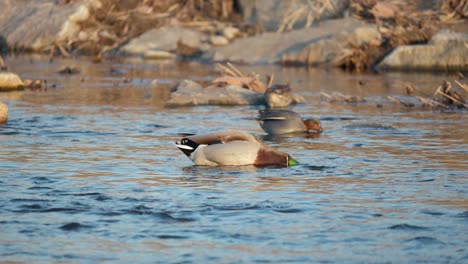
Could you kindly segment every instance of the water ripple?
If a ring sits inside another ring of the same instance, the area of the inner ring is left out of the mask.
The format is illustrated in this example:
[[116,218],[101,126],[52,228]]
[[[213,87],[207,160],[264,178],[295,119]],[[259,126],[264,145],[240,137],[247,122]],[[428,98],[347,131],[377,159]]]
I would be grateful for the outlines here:
[[68,223],[61,226],[60,229],[64,230],[65,231],[79,231],[79,230],[92,228],[92,226],[88,225],[81,224],[77,222],[70,222],[72,223]]
[[414,225],[408,224],[399,224],[391,226],[390,225],[389,229],[396,230],[400,230],[409,231],[413,230],[414,231],[425,230],[429,230],[429,228],[421,226]]

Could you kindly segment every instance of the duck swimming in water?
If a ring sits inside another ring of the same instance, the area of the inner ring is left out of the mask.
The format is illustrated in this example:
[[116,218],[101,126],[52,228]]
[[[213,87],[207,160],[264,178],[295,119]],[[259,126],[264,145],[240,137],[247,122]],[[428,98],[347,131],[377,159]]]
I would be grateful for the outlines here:
[[319,120],[315,118],[311,118],[303,120],[300,115],[293,111],[289,110],[281,109],[275,110],[261,110],[259,113],[258,121],[260,125],[267,134],[274,135],[278,135],[283,134],[304,132],[311,133],[321,133],[322,131],[321,124]]
[[270,108],[284,108],[289,106],[293,100],[293,95],[291,87],[288,85],[284,85],[276,84],[274,85],[273,85],[265,91],[264,96],[266,105]]
[[180,142],[176,142],[176,146],[197,165],[214,166],[239,165],[249,165],[264,166],[269,165],[290,166],[299,163],[286,153],[281,152],[265,144],[252,134],[238,130],[222,130],[209,133],[194,135],[182,138]]

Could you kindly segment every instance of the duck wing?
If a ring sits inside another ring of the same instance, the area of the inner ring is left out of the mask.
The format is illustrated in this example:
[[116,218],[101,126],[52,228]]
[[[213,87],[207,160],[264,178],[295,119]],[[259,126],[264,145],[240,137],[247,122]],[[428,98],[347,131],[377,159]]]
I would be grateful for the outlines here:
[[260,125],[266,133],[275,135],[276,134],[284,134],[296,132],[305,132],[306,128],[300,116],[296,112],[289,110],[264,110],[259,112],[258,121]]
[[234,141],[245,141],[258,144],[260,143],[259,139],[253,135],[249,133],[239,130],[220,130],[222,131],[217,131],[209,133],[190,136],[186,138],[190,140],[195,142],[199,144],[211,145],[213,144],[226,143]]
[[278,120],[297,119],[301,120],[300,115],[295,112],[290,110],[282,109],[279,109],[275,110],[261,110],[259,111],[258,120],[261,121],[269,120],[270,121]]

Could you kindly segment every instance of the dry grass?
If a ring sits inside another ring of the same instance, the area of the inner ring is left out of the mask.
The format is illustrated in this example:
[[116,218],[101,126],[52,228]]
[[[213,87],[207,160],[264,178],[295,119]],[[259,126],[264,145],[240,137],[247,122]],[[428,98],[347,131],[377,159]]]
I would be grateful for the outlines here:
[[[432,96],[423,93],[410,84],[407,84],[406,89],[406,95],[416,98],[421,102],[423,107],[429,107],[432,109],[440,109],[444,110],[451,109],[468,109],[468,105],[465,98],[468,96],[468,85],[465,84],[457,80],[453,82],[457,85],[453,87],[451,82],[446,80],[440,85],[439,85]],[[387,99],[394,103],[407,107],[413,107],[416,106],[412,103],[408,103],[394,97],[388,96]]]
[[[225,64],[227,65],[217,64],[217,65],[222,71],[223,76],[215,79],[211,82],[215,85],[223,85],[221,86],[232,85],[242,87],[256,92],[263,93],[266,91],[267,87],[259,78],[259,75],[255,73],[245,74],[233,65],[230,63]],[[272,78],[270,78],[269,85],[271,85]]]
[[288,11],[281,21],[277,32],[283,32],[292,30],[295,24],[301,20],[305,19],[305,23],[304,27],[311,27],[314,21],[319,21],[323,15],[327,13],[336,11],[337,7],[333,4],[332,0],[317,0],[315,1],[309,0],[306,6],[299,7],[299,8]]
[[[66,42],[57,43],[48,49],[53,54],[58,54],[69,57],[72,52],[78,52],[88,54],[102,54],[105,52],[114,50],[134,38],[151,29],[162,27],[168,25],[179,25],[189,27],[201,27],[209,25],[213,23],[239,23],[241,19],[240,15],[234,10],[234,0],[159,0],[125,1],[101,0],[102,6],[91,8],[91,17],[80,24],[81,30],[80,34],[71,39]],[[68,4],[74,0],[63,1],[63,4]]]
[[436,9],[430,10],[420,10],[419,6],[422,1],[386,0],[381,1],[375,0],[351,0],[349,10],[352,16],[370,23],[376,23],[384,41],[375,45],[366,45],[359,47],[350,47],[335,61],[335,65],[351,71],[363,72],[370,69],[390,51],[398,46],[403,45],[423,43],[427,43],[430,39],[440,28],[443,24],[460,22],[459,17],[465,16],[468,8],[467,0],[447,0],[442,2]]

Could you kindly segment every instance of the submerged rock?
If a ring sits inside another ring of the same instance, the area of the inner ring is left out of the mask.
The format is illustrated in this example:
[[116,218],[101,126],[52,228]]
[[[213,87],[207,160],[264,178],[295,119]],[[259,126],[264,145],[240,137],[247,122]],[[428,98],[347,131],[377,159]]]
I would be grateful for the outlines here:
[[[232,85],[222,86],[212,85],[205,88],[196,82],[189,80],[185,80],[177,84],[173,89],[169,100],[165,105],[169,107],[187,106],[208,105],[259,105],[265,103],[264,96],[263,94],[237,86]],[[294,95],[293,99],[293,103],[303,103],[306,101],[302,96]]]
[[24,89],[24,84],[20,77],[17,74],[9,72],[0,72],[0,91],[7,91],[20,90]]
[[1,102],[0,103],[0,124],[5,123],[7,122],[8,116],[8,109],[7,105]]
[[345,30],[351,31],[366,24],[351,18],[345,18],[343,19],[329,20],[321,22],[319,26],[315,27],[302,29],[284,33],[277,33],[269,32],[247,38],[239,39],[225,46],[213,48],[203,54],[202,58],[208,61],[227,61],[252,64],[263,64],[276,63],[280,62],[283,55],[301,51],[310,44],[339,33]]
[[90,11],[89,10],[90,6],[101,4],[96,0],[90,0],[78,2],[74,2],[64,5],[58,5],[56,0],[29,1],[7,0],[2,0],[0,11],[0,33],[6,40],[10,47],[15,47],[33,50],[40,50],[48,47],[57,41],[66,39],[74,35],[79,33],[80,29],[79,23],[89,18]]
[[383,61],[376,67],[380,70],[402,70],[406,69],[419,70],[468,70],[468,34],[456,33],[444,30],[434,35],[427,45],[411,45],[399,46],[383,59]]

